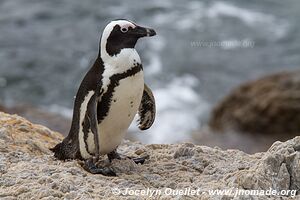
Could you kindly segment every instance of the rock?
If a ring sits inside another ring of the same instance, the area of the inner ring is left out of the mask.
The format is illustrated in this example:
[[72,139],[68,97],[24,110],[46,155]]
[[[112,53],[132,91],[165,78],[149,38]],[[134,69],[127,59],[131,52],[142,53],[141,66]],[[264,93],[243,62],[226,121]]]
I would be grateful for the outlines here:
[[210,125],[214,130],[223,131],[227,129],[232,129],[244,132],[263,134],[276,135],[275,139],[280,139],[284,140],[292,138],[299,134],[300,130],[300,71],[296,71],[294,72],[284,72],[262,78],[261,79],[245,83],[232,91],[214,110],[210,121]]
[[228,131],[216,132],[208,128],[205,130],[198,131],[192,133],[192,137],[191,141],[198,145],[203,145],[213,147],[219,147],[223,149],[238,149],[244,152],[252,154],[259,152],[267,151],[268,149],[276,140],[273,135],[264,136],[266,135],[261,135],[246,133],[241,134],[240,132],[234,131]]
[[5,106],[1,105],[1,101],[0,104],[0,111],[12,114],[16,114],[26,118],[27,119],[35,123],[41,124],[61,133],[66,137],[68,133],[70,128],[71,120],[62,115],[49,112],[43,109],[26,104],[22,104],[15,105],[12,107]]
[[12,156],[12,160],[13,159],[21,158],[25,154],[36,155],[49,155],[53,153],[48,149],[63,139],[62,135],[47,128],[41,125],[36,125],[31,123],[23,118],[16,115],[11,115],[0,112],[0,138],[1,144],[0,151],[5,152]]
[[186,146],[185,144],[183,145],[179,148],[176,151],[173,157],[176,159],[176,158],[183,157],[190,157],[194,155],[195,151],[192,145],[192,147]]
[[[241,191],[254,189],[265,190],[275,189],[279,191],[284,189],[291,190],[288,196],[295,196],[297,190],[300,198],[300,173],[299,169],[300,159],[300,136],[286,142],[275,142],[267,152],[250,155],[238,150],[225,150],[195,145],[190,143],[178,144],[156,144],[144,145],[137,142],[125,141],[119,148],[120,153],[131,156],[146,154],[151,155],[144,165],[138,165],[130,160],[116,160],[111,163],[112,167],[117,173],[118,177],[107,177],[100,175],[93,175],[83,170],[80,165],[81,161],[74,160],[66,161],[56,160],[48,149],[63,139],[60,134],[40,125],[33,124],[21,117],[0,112],[0,199],[159,199],[244,199],[279,199],[289,199],[284,195],[250,196],[246,194],[241,196],[227,195],[209,195],[210,190],[225,189],[235,192],[238,187]],[[107,158],[103,155],[101,162],[108,163]]]
[[282,143],[278,142],[274,143],[272,147],[268,150],[256,164],[256,166],[251,168],[248,170],[241,171],[238,175],[238,181],[242,187],[249,189],[262,189],[266,190],[270,188],[274,188],[279,191],[280,190],[295,190],[300,191],[300,179],[299,175],[300,171],[300,152],[294,149],[300,142],[300,137],[297,137],[292,140]]

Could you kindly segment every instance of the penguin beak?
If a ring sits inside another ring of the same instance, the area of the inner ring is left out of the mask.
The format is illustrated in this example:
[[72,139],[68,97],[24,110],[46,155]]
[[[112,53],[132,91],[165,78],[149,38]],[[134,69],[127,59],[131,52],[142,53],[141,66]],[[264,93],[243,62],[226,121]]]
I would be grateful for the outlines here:
[[156,35],[156,33],[153,29],[140,26],[136,26],[133,30],[132,28],[131,34],[132,34],[139,38],[144,37],[150,37]]

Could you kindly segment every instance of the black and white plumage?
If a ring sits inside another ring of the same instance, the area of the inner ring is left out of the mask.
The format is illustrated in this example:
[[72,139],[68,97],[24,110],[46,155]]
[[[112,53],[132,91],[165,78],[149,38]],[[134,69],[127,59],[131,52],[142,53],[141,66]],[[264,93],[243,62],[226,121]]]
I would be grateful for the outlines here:
[[[155,103],[153,95],[150,89],[145,85],[144,80],[143,69],[140,58],[137,52],[134,48],[136,43],[139,38],[147,36],[152,36],[156,34],[153,29],[146,28],[139,26],[132,22],[127,20],[114,20],[106,26],[101,37],[99,54],[95,62],[92,67],[85,76],[80,86],[75,99],[72,122],[70,132],[66,138],[52,149],[58,159],[73,159],[77,158],[86,160],[101,155],[108,154],[110,159],[115,157],[116,153],[116,149],[121,142],[136,113],[140,115],[139,128],[142,130],[148,129],[153,124],[155,117]],[[100,170],[99,173],[105,174],[106,171]]]

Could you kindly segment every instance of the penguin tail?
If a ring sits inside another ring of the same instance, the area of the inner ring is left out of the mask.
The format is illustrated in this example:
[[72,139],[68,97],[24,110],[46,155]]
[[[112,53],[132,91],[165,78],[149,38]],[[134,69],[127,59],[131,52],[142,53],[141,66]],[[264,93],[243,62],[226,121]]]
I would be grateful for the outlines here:
[[49,149],[53,152],[54,152],[54,156],[58,159],[60,160],[64,160],[66,159],[63,152],[64,152],[63,149],[63,143],[61,143],[63,142],[59,143],[55,146],[52,148]]
[[72,159],[76,159],[74,158],[78,157],[78,153],[77,148],[74,148],[74,145],[71,143],[64,140],[65,141],[63,141],[52,148],[49,149],[53,152],[54,152],[54,156],[58,159],[61,160]]

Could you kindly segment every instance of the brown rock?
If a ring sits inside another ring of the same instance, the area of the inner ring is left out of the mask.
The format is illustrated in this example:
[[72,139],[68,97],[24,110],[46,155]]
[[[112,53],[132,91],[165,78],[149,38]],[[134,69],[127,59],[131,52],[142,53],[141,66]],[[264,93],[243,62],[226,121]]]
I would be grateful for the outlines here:
[[1,144],[0,151],[9,152],[12,154],[17,152],[28,153],[34,155],[40,155],[51,154],[49,148],[54,146],[57,143],[63,139],[62,135],[56,132],[54,132],[43,126],[30,123],[30,122],[23,118],[16,115],[11,115],[0,112],[0,134]]
[[32,106],[33,105],[23,104],[21,105],[19,104],[12,107],[6,107],[0,104],[0,111],[5,112],[11,114],[16,114],[26,118],[27,119],[35,123],[41,124],[61,133],[66,137],[68,133],[70,128],[71,122],[71,120],[61,115],[53,113],[51,113],[40,108]]
[[232,91],[214,110],[210,122],[210,126],[215,130],[222,131],[228,129],[233,129],[244,132],[264,134],[277,134],[281,136],[277,139],[288,139],[300,134],[300,71],[296,71],[294,72],[284,72],[265,77],[261,79],[249,82],[242,85]]

